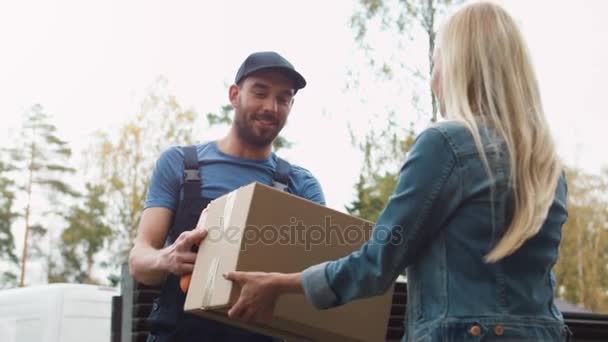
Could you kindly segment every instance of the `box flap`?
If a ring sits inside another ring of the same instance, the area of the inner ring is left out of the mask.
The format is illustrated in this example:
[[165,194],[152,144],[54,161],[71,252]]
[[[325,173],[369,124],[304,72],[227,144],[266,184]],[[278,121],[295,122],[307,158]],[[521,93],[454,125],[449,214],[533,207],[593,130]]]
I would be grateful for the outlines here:
[[[246,222],[254,186],[254,183],[240,188],[211,202],[208,207],[207,215],[203,224],[208,230],[208,235],[199,248],[195,263],[195,267],[184,305],[184,310],[221,308],[229,305],[232,291],[233,283],[223,278],[222,274],[236,270],[242,238],[243,227]],[[203,286],[193,286],[193,284],[203,284]]]

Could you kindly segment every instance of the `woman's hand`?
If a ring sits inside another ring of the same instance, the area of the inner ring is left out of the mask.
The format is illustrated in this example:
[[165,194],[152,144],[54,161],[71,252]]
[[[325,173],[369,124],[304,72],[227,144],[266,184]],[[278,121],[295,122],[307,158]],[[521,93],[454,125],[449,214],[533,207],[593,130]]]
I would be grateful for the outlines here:
[[262,320],[266,321],[272,318],[276,302],[281,293],[277,278],[277,274],[256,272],[231,272],[225,275],[225,279],[233,281],[239,284],[241,288],[240,297],[227,313],[230,318],[237,319],[247,322]]
[[272,318],[277,300],[281,294],[291,292],[302,292],[299,273],[291,274],[252,272],[229,272],[223,276],[228,280],[234,281],[241,286],[241,292],[239,298],[227,313],[230,318],[237,319],[247,322],[251,322],[260,320],[267,321]]

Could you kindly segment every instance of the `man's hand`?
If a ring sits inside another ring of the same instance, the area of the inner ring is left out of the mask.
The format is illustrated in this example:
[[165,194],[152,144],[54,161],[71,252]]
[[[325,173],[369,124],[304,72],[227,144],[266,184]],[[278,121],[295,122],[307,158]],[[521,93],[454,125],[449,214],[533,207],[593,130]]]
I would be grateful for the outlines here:
[[200,244],[208,233],[204,226],[206,210],[201,215],[197,229],[185,232],[179,236],[176,242],[170,246],[163,248],[172,220],[173,213],[170,209],[157,207],[147,208],[143,213],[134,246],[130,253],[129,260],[129,268],[132,275],[137,281],[150,286],[155,286],[163,283],[170,272],[179,275],[192,271],[196,255],[192,250],[193,246]]
[[196,257],[196,252],[193,251],[195,247],[199,245],[207,235],[207,230],[203,228],[197,228],[190,231],[186,231],[181,234],[173,244],[165,248],[162,253],[166,269],[171,273],[178,275],[188,274],[193,272],[194,264]]

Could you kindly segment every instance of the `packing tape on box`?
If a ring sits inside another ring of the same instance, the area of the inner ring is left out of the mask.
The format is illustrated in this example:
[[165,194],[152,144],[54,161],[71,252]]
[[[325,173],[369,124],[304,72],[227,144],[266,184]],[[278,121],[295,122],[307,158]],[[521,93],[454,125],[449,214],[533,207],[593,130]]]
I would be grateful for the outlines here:
[[207,280],[205,288],[205,292],[203,298],[203,307],[208,307],[210,306],[215,286],[215,281],[220,262],[220,257],[215,257],[211,263],[207,277]]
[[[203,298],[203,307],[209,307],[211,303],[213,296],[218,271],[220,263],[220,256],[213,258],[213,259],[209,268],[208,274],[206,279],[205,290]],[[222,235],[229,226],[230,228],[232,213],[236,199],[236,196],[235,192],[232,192],[227,195],[226,203],[224,204],[223,217],[220,225],[221,233]]]
[[223,216],[222,234],[223,233],[224,233],[227,228],[230,228],[232,215],[232,211],[233,211],[236,198],[236,196],[235,192],[232,192],[228,194],[224,207]]

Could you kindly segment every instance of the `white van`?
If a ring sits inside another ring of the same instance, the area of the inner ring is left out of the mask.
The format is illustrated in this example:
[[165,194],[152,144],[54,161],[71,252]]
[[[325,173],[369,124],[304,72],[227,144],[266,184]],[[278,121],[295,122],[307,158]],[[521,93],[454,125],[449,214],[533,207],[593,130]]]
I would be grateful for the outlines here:
[[113,296],[118,295],[118,291],[113,288],[80,284],[51,284],[16,289],[0,290],[0,342],[78,342],[82,341],[93,342],[109,342],[111,330],[111,304]]

